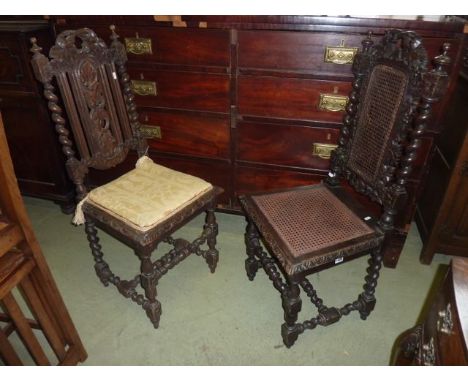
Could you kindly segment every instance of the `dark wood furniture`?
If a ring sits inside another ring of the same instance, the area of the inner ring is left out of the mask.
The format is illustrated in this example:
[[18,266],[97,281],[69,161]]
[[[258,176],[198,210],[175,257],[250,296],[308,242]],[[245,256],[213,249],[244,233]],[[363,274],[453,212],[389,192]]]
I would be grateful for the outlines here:
[[52,28],[46,20],[5,20],[0,22],[0,108],[2,112],[7,138],[9,142],[12,158],[20,189],[23,194],[50,199],[58,202],[64,212],[71,213],[74,209],[74,199],[73,186],[66,174],[64,163],[64,158],[56,139],[54,129],[47,110],[47,103],[43,100],[39,86],[35,80],[29,61],[29,38],[34,35],[41,39],[46,47],[50,46],[52,39]]
[[[223,190],[202,180],[154,164],[145,154],[147,149],[146,140],[141,137],[140,128],[129,77],[125,66],[127,59],[124,47],[111,25],[111,41],[110,47],[91,30],[87,28],[65,31],[59,34],[49,53],[50,60],[43,54],[35,39],[31,38],[33,57],[31,61],[36,77],[44,85],[44,93],[65,155],[68,173],[75,185],[79,204],[74,218],[85,220],[85,229],[95,263],[95,270],[102,283],[106,286],[113,284],[123,296],[141,305],[155,328],[159,325],[161,306],[157,298],[156,285],[165,273],[192,253],[204,258],[213,274],[218,261],[218,252],[216,248],[217,227],[214,212],[216,198]],[[130,280],[124,280],[114,274],[104,260],[96,226],[132,248],[141,262],[141,272]],[[104,170],[114,167],[125,160],[130,150],[135,150],[140,158],[134,170],[106,185],[90,191],[86,182],[89,169]],[[190,242],[184,239],[174,239],[171,235],[185,223],[206,210],[206,220],[201,236]],[[151,260],[152,253],[162,241],[174,246],[169,252],[156,261]],[[57,80],[66,114],[62,112],[52,81]],[[74,143],[66,126],[66,119],[71,126]],[[144,295],[136,289],[141,285]],[[208,249],[201,249],[206,242]],[[81,210],[85,216],[80,217]]]
[[438,365],[468,365],[468,262],[467,258],[454,257],[442,283],[434,297],[429,303],[429,308],[423,318],[421,323],[403,333],[396,341],[394,357],[392,363],[400,366],[407,365],[427,366]]
[[[111,21],[119,27],[119,34],[124,38],[129,59],[129,73],[138,94],[135,99],[145,133],[149,139],[149,155],[163,165],[204,178],[223,187],[225,191],[219,199],[218,207],[231,211],[239,211],[238,194],[318,183],[326,178],[329,166],[330,151],[336,146],[342,121],[345,99],[351,88],[351,58],[370,29],[378,39],[390,27],[413,30],[423,37],[423,43],[431,58],[441,53],[443,42],[451,43],[450,56],[454,63],[447,94],[437,107],[418,148],[418,158],[408,183],[409,198],[395,226],[391,242],[384,255],[384,265],[395,267],[415,209],[415,204],[432,152],[432,140],[439,134],[446,106],[449,102],[459,62],[463,23],[333,17],[290,16],[184,16],[180,17],[138,16],[58,16],[53,18],[56,31],[87,26],[101,33]],[[96,185],[108,180],[102,175],[90,174]],[[378,211],[379,206],[368,202],[368,207]]]
[[[449,44],[444,44],[444,53],[435,58],[436,68],[427,72],[428,57],[420,37],[414,33],[393,29],[386,32],[381,41],[374,42],[370,34],[362,43],[363,48],[354,58],[353,69],[354,79],[337,148],[332,153],[330,170],[325,184],[242,196],[240,200],[248,221],[245,237],[247,256],[245,263],[248,279],[253,280],[259,268],[263,268],[281,295],[285,321],[281,328],[284,345],[291,347],[300,334],[319,325],[327,326],[336,322],[353,311],[358,311],[364,321],[374,308],[376,301],[374,294],[385,247],[388,243],[401,205],[406,205],[407,185],[432,105],[443,96],[448,79],[445,69],[451,61],[448,56]],[[306,277],[319,271],[366,254],[370,254],[363,292],[352,302],[340,308],[326,306]],[[301,323],[296,322],[301,309],[300,286],[318,310],[318,315]],[[377,216],[360,204],[347,189],[349,184],[359,193],[381,205],[383,211]],[[262,243],[266,246],[267,252],[263,250]]]
[[441,134],[436,141],[433,159],[427,175],[428,179],[422,193],[417,206],[416,221],[423,243],[420,259],[422,263],[429,264],[436,252],[455,256],[468,256],[468,109],[468,41],[464,53],[464,65],[460,73],[451,104],[448,107],[444,122],[446,134]]
[[[54,281],[34,234],[19,191],[0,114],[0,277],[0,346],[0,359],[7,365],[22,365],[25,361],[17,344],[7,338],[16,331],[19,337],[37,365],[48,365],[55,363],[62,365],[74,365],[85,360],[87,355]],[[33,329],[42,331],[56,357],[55,361],[48,358],[46,348],[41,345]],[[22,308],[25,301],[29,309],[29,313]],[[33,319],[27,318],[32,313]]]

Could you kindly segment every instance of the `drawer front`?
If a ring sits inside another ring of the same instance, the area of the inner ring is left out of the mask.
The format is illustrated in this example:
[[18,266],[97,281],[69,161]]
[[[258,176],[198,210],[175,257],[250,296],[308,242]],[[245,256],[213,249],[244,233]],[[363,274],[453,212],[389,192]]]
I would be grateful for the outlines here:
[[149,138],[148,142],[151,147],[159,151],[178,153],[189,155],[208,157],[229,158],[229,142],[230,136],[229,121],[227,117],[211,117],[182,113],[176,113],[165,110],[156,110],[146,109],[140,112],[140,121],[143,128],[143,132],[147,132]]
[[[228,67],[230,58],[230,43],[229,32],[226,30],[147,27],[138,26],[130,27],[116,24],[116,31],[121,41],[125,44],[129,61],[141,61],[164,64],[174,64],[196,66],[215,66]],[[107,26],[91,26],[97,35],[109,43],[110,32]]]
[[[170,71],[153,71],[145,69],[136,68],[130,65],[128,70],[131,80],[135,81],[145,81],[147,87],[154,87],[153,95],[147,93],[145,88],[134,89],[136,96],[136,102],[138,106],[147,107],[167,107],[177,109],[184,109],[228,113],[230,104],[229,101],[229,78],[227,75]],[[140,95],[145,93],[149,95]]]
[[261,168],[238,166],[236,170],[236,178],[237,182],[236,187],[236,197],[245,193],[250,193],[278,189],[315,184],[320,182],[326,177],[321,175],[302,172],[297,172],[282,170],[277,170]]
[[239,76],[238,91],[239,114],[285,118],[307,120],[341,122],[343,117],[344,111],[333,111],[337,105],[326,100],[321,102],[321,96],[339,97],[342,101],[341,108],[345,102],[351,88],[351,83],[347,82],[287,78],[243,76]]
[[339,133],[338,129],[290,125],[270,124],[242,122],[237,125],[238,148],[237,155],[238,160],[287,166],[304,167],[326,170],[329,168],[329,154],[332,146],[337,144]]
[[366,37],[358,34],[318,33],[300,32],[266,31],[241,31],[238,36],[239,48],[239,68],[253,68],[273,70],[282,70],[304,72],[309,72],[322,75],[336,75],[352,77],[351,68],[352,60],[357,50],[361,48],[361,41]]

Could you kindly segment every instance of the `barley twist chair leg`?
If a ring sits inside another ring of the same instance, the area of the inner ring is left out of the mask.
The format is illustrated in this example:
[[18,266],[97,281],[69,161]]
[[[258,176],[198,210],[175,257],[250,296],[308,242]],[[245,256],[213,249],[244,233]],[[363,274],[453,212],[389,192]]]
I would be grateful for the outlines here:
[[161,303],[156,299],[157,293],[156,287],[158,279],[155,270],[151,261],[151,251],[147,249],[137,250],[136,253],[141,262],[141,285],[145,292],[146,302],[145,300],[142,306],[155,329],[158,328],[161,312]]
[[256,248],[260,247],[259,234],[255,226],[251,220],[247,218],[247,224],[245,236],[245,239],[247,258],[245,261],[245,267],[247,275],[250,281],[253,281],[258,270],[261,265],[260,261],[255,258]]
[[206,215],[206,222],[204,226],[204,230],[209,232],[207,238],[208,251],[206,252],[206,256],[205,258],[211,272],[214,273],[219,259],[219,252],[216,248],[217,239],[218,231],[218,226],[214,212],[214,208],[208,208]]
[[109,281],[112,276],[112,273],[107,263],[103,260],[103,256],[102,247],[99,242],[98,232],[93,221],[85,221],[85,229],[91,250],[95,263],[94,267],[97,275],[103,285],[107,287],[109,285]]
[[367,276],[365,277],[364,292],[359,295],[358,300],[360,307],[359,312],[362,320],[366,320],[367,318],[374,308],[376,303],[375,292],[379,275],[379,271],[382,265],[382,261],[383,257],[382,252],[380,246],[372,251],[371,256],[369,260],[369,266],[367,269]]
[[300,288],[296,282],[290,282],[288,287],[282,295],[282,307],[283,305],[285,323],[281,326],[281,332],[284,344],[289,348],[292,346],[297,339],[299,334],[298,326],[295,324],[298,318],[298,314],[301,310],[302,306],[302,302],[300,296]]

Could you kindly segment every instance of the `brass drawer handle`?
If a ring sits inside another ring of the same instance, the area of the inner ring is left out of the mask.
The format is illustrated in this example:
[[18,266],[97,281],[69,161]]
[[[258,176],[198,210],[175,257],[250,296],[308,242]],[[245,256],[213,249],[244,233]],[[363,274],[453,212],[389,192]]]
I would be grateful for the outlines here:
[[427,344],[423,344],[422,347],[421,352],[423,364],[425,366],[431,366],[435,365],[436,358],[435,355],[434,339],[431,337],[429,342]]
[[320,96],[318,107],[321,110],[333,112],[340,112],[345,110],[349,97],[335,94],[325,94],[321,93]]
[[133,38],[125,38],[124,40],[127,52],[130,53],[137,55],[150,54],[152,54],[152,40],[149,38],[131,37]]
[[326,46],[324,56],[324,62],[342,65],[345,64],[352,64],[355,56],[359,49],[355,47],[345,47],[344,39],[339,46]]
[[131,80],[131,82],[132,90],[137,94],[141,96],[155,96],[157,95],[157,91],[156,82],[143,80]]
[[153,139],[162,139],[161,127],[156,125],[140,124],[140,131],[143,137]]
[[440,333],[442,333],[450,335],[452,334],[453,326],[452,314],[451,309],[451,305],[452,304],[448,303],[445,309],[438,312],[437,329]]
[[314,143],[313,146],[313,155],[317,156],[324,159],[329,159],[331,156],[331,152],[337,148],[338,146],[334,144],[320,143]]

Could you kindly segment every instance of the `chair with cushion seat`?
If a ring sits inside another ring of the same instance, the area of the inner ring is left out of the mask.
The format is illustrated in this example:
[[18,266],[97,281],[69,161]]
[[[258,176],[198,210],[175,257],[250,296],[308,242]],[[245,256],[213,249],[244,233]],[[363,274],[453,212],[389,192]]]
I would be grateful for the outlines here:
[[[155,328],[159,325],[161,310],[156,288],[158,281],[165,273],[191,254],[202,256],[213,273],[218,261],[218,252],[216,248],[217,225],[214,213],[216,198],[223,190],[201,179],[158,165],[145,155],[148,146],[139,131],[140,126],[129,78],[125,68],[126,58],[125,48],[120,42],[112,25],[111,42],[109,47],[88,28],[64,31],[58,35],[55,45],[50,49],[50,60],[43,54],[35,39],[32,39],[32,63],[36,77],[44,86],[44,92],[65,155],[68,174],[76,186],[78,205],[74,220],[76,224],[85,223],[85,229],[95,263],[95,270],[103,285],[114,284],[122,295],[142,306]],[[114,274],[104,259],[96,228],[101,229],[131,247],[141,262],[140,273],[130,280],[124,280]],[[123,162],[131,150],[136,150],[139,158],[134,169],[104,185],[89,191],[85,182],[88,169],[106,170]],[[201,236],[192,241],[174,239],[171,235],[195,216],[206,211],[206,219]],[[76,156],[64,116],[52,84],[54,78],[58,85],[79,156]],[[154,262],[150,256],[162,241],[168,243],[174,248]],[[138,291],[139,285],[143,289],[142,293]]]
[[[426,70],[427,56],[421,40],[415,33],[389,30],[385,34],[380,44],[374,44],[370,34],[363,42],[363,50],[356,55],[353,66],[354,80],[337,148],[332,154],[330,171],[325,183],[309,186],[241,196],[240,201],[247,218],[245,239],[247,250],[246,269],[249,280],[253,280],[259,268],[263,268],[281,295],[285,321],[281,329],[283,341],[287,347],[292,346],[300,334],[319,325],[327,326],[340,320],[342,316],[357,310],[365,320],[374,308],[376,300],[374,295],[382,259],[382,250],[388,242],[395,218],[405,205],[406,185],[420,142],[419,137],[423,132],[430,113],[431,104],[438,100],[445,89],[447,76],[443,68],[450,63],[447,54],[450,45],[444,43],[444,53],[435,59],[436,67],[431,72]],[[356,300],[339,308],[325,305],[306,276],[366,254],[371,254],[363,291]],[[302,306],[300,286],[318,310],[318,315],[301,323],[296,322]],[[378,217],[358,202],[356,194],[351,188],[382,206],[382,215]]]

